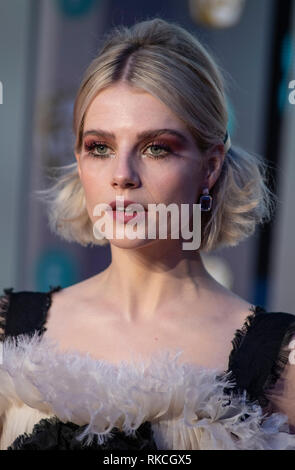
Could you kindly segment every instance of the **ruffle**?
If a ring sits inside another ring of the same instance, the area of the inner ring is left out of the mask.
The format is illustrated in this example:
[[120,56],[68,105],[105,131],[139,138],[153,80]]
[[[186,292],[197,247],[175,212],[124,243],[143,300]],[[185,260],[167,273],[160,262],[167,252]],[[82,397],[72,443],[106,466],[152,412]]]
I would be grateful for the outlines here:
[[115,428],[112,432],[112,438],[103,444],[98,444],[97,439],[94,438],[89,445],[78,438],[81,431],[85,426],[81,427],[71,422],[64,423],[55,417],[43,419],[34,426],[33,430],[30,434],[24,433],[16,438],[12,445],[8,446],[7,450],[96,450],[118,450],[155,451],[157,448],[152,436],[151,424],[147,422],[141,425],[136,434],[136,438],[129,436]]
[[[232,370],[233,376],[239,385],[235,388],[239,394],[241,388],[247,389],[249,400],[255,398],[267,413],[271,413],[274,408],[269,398],[271,391],[276,387],[279,380],[283,375],[286,366],[288,362],[290,353],[289,346],[291,339],[295,337],[295,315],[284,312],[269,312],[257,305],[252,314],[247,317],[241,329],[237,330],[234,338],[232,342],[233,347],[229,357],[229,366],[228,370]],[[250,368],[251,373],[247,373]]]
[[267,394],[272,392],[273,389],[284,374],[287,364],[289,364],[290,350],[290,343],[292,339],[295,339],[295,315],[294,318],[294,322],[290,324],[285,333],[282,341],[280,349],[275,362],[272,369],[272,373],[269,375],[265,384],[265,389]]
[[253,305],[249,308],[252,313],[247,316],[241,328],[236,330],[235,335],[231,343],[232,343],[232,348],[231,352],[229,356],[229,362],[231,362],[233,358],[233,357],[241,346],[249,330],[249,328],[253,325],[256,318],[260,313],[265,313],[266,311],[264,308],[259,305]]
[[46,300],[42,313],[42,319],[39,325],[36,326],[37,331],[38,329],[39,335],[43,335],[47,330],[46,326],[47,316],[47,315],[52,303],[52,294],[61,290],[63,289],[60,285],[54,286],[49,285],[49,290],[50,291],[46,292]]
[[61,289],[61,286],[50,287],[49,291],[45,292],[31,292],[29,291],[13,292],[13,288],[5,289],[4,288],[5,296],[2,296],[2,336],[1,340],[3,341],[8,337],[16,337],[21,334],[31,335],[37,330],[40,337],[46,330],[46,326],[47,317],[52,301],[52,294]]
[[136,432],[143,423],[150,422],[158,449],[190,450],[195,449],[245,449],[295,449],[295,435],[290,435],[286,416],[281,413],[275,413],[270,416],[264,415],[260,406],[255,402],[249,402],[244,393],[236,396],[223,392],[235,386],[228,374],[187,363],[177,362],[181,352],[161,351],[153,355],[148,362],[142,360],[132,363],[121,362],[118,366],[103,360],[98,360],[76,351],[61,352],[56,342],[46,337],[40,338],[37,332],[33,336],[19,335],[17,343],[14,338],[6,338],[3,347],[3,363],[0,368],[0,390],[3,398],[11,404],[22,403],[56,417],[63,423],[71,422],[84,428],[76,439],[83,440],[90,446],[95,438],[99,444],[104,444],[112,437],[114,428],[124,432],[126,436],[136,436]]

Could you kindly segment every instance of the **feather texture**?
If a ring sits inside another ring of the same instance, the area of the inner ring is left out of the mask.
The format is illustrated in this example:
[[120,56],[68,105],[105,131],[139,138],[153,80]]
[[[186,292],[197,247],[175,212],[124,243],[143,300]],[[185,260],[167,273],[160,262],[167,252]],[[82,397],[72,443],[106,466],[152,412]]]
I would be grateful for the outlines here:
[[[19,334],[17,341],[13,338],[7,338],[3,345],[3,361],[0,367],[0,404],[2,413],[10,407],[25,406],[46,416],[55,416],[64,423],[70,422],[83,427],[83,432],[78,436],[78,440],[86,439],[89,446],[95,437],[101,445],[112,437],[113,427],[123,431],[128,436],[134,436],[138,428],[147,421],[151,422],[154,438],[158,449],[190,450],[195,449],[244,449],[295,449],[295,435],[290,434],[286,414],[274,413],[270,416],[263,415],[262,409],[258,403],[247,401],[245,393],[235,396],[228,392],[234,384],[227,373],[177,361],[182,351],[173,354],[166,350],[154,354],[149,361],[139,360],[132,363],[121,362],[118,366],[103,360],[98,360],[77,351],[60,352],[56,342],[45,337],[41,338],[37,333],[31,337]],[[3,430],[5,434],[5,419]]]

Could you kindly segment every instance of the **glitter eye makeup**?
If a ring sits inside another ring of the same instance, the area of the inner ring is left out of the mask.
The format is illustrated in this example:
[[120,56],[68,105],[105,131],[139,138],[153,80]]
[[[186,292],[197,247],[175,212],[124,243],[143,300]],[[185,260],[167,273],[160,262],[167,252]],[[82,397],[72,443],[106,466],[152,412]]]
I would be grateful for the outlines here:
[[[151,143],[145,147],[142,153],[153,159],[163,159],[176,153],[171,150],[173,149],[165,142],[157,140]],[[110,148],[105,142],[96,140],[91,141],[84,142],[84,149],[88,155],[94,158],[103,159],[110,157],[110,152],[107,152],[107,149]],[[151,151],[147,152],[148,148]]]

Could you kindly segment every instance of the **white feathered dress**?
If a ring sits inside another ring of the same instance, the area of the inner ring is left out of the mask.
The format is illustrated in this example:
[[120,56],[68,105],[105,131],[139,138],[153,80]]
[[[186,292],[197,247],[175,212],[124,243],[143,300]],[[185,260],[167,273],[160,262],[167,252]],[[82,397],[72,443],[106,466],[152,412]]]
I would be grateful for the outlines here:
[[[50,305],[51,293],[61,288],[57,287],[46,293],[13,293],[11,288],[6,290],[2,300],[2,328],[6,333],[1,344],[2,354],[0,369],[0,404],[1,430],[0,449],[85,449],[90,446],[100,446],[105,449],[131,449],[214,450],[295,449],[295,434],[290,433],[287,416],[281,413],[265,414],[258,400],[250,400],[245,389],[237,392],[231,371],[213,370],[178,361],[181,351],[173,355],[167,351],[154,354],[149,362],[143,361],[114,365],[78,352],[61,352],[54,341],[42,336],[46,314]],[[32,316],[37,328],[32,332],[32,320],[25,332],[20,334],[22,323],[19,312],[25,310],[24,301],[31,312],[39,305],[43,315],[36,324],[36,316]],[[237,352],[254,317],[254,311],[241,330],[237,331],[232,355]],[[13,336],[12,329],[17,333]]]

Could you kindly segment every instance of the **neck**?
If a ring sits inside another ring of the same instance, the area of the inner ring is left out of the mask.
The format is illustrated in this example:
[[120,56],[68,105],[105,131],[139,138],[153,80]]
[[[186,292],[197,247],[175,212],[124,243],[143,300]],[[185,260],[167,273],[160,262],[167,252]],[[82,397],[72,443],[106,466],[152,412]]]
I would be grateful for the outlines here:
[[112,264],[102,273],[104,297],[114,303],[116,301],[125,321],[146,320],[152,320],[158,312],[179,303],[195,298],[199,299],[209,283],[215,282],[206,270],[199,251],[183,251],[178,240],[158,240],[146,247],[130,250],[111,246],[112,256]]

